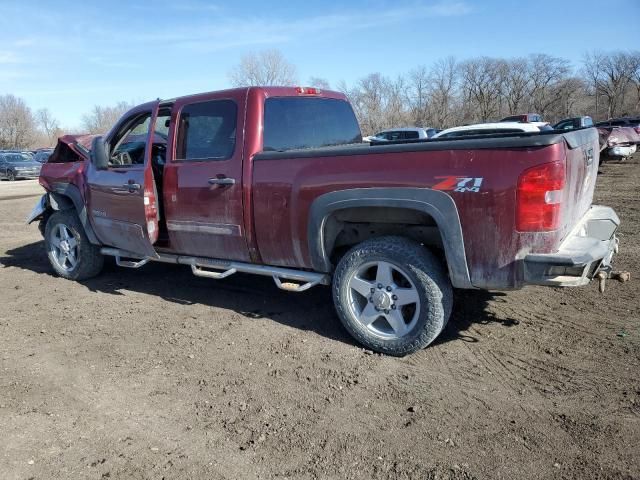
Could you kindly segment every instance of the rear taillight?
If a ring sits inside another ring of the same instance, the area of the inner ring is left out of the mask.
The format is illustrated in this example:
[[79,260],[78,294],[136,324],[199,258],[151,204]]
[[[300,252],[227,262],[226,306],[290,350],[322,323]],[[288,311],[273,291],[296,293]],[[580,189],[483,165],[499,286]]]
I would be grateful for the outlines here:
[[153,175],[150,168],[147,168],[145,172],[143,198],[147,231],[151,243],[155,243],[159,235],[158,220],[158,211],[154,180]]
[[540,165],[524,171],[518,180],[516,204],[516,230],[523,232],[529,232],[550,231],[559,228],[561,217],[561,205],[565,183],[565,162],[554,162]]

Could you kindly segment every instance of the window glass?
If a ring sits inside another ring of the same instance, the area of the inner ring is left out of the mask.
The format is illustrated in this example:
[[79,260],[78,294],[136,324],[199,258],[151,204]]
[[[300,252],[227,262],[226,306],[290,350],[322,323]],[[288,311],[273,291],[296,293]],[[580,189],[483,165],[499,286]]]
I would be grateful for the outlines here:
[[404,134],[404,138],[407,139],[418,139],[419,137],[419,133],[416,131],[405,131]]
[[110,155],[109,166],[118,168],[144,164],[145,147],[149,130],[149,124],[152,113],[146,113],[137,118],[130,124],[124,127],[115,137],[115,143],[111,143],[113,149]]
[[593,126],[593,120],[590,118],[585,118],[584,121],[584,127]]
[[176,154],[176,159],[189,161],[206,160],[223,160],[228,159],[233,155],[236,141],[237,105],[231,100],[213,100],[215,101],[200,102],[184,106],[181,111],[178,126],[178,136]]
[[264,151],[282,151],[358,143],[362,141],[360,130],[356,118],[350,105],[346,101],[334,99],[301,97],[268,98],[265,103],[264,124]]

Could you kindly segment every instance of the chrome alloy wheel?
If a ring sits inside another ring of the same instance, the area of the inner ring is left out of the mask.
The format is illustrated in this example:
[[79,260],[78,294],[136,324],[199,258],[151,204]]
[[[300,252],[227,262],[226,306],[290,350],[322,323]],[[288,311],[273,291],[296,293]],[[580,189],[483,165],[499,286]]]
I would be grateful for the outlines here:
[[74,270],[78,264],[79,259],[78,250],[78,241],[73,231],[66,225],[59,223],[52,229],[49,240],[50,246],[50,256],[59,268],[67,272]]
[[385,339],[395,339],[403,337],[411,331],[418,320],[420,312],[420,299],[418,291],[406,272],[396,265],[385,261],[376,261],[363,264],[348,281],[348,307],[352,316],[362,325],[374,334]]

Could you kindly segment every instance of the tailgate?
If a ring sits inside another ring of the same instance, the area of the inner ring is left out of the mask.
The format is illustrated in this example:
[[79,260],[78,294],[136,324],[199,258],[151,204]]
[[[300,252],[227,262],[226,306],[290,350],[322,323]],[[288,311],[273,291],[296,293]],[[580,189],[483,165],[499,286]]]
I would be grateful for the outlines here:
[[599,162],[599,138],[597,129],[593,128],[572,131],[564,135],[566,156],[566,179],[561,238],[565,237],[587,212],[592,204]]

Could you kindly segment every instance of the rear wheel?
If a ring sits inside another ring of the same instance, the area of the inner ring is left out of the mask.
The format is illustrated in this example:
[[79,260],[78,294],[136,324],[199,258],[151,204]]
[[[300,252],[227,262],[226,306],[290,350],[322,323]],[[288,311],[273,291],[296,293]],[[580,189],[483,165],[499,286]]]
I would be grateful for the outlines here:
[[15,181],[16,179],[15,172],[11,170],[10,169],[7,173],[7,177],[8,181]]
[[426,347],[439,335],[447,323],[452,304],[452,287],[441,262],[428,250],[418,243],[406,238],[389,236],[368,240],[352,248],[341,260],[334,275],[333,294],[337,312],[344,326],[357,341],[375,351],[397,356],[402,356]]
[[98,247],[90,243],[79,220],[74,212],[70,210],[55,212],[47,221],[44,234],[45,246],[50,263],[57,274],[62,277],[73,280],[83,280],[96,276],[102,270],[104,259]]

